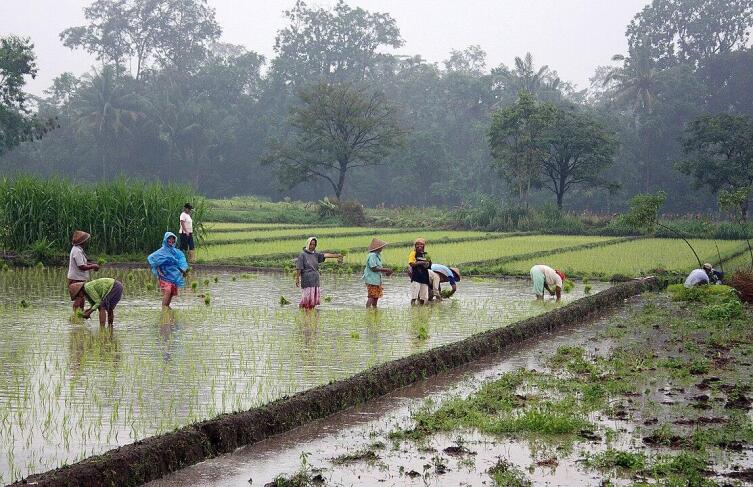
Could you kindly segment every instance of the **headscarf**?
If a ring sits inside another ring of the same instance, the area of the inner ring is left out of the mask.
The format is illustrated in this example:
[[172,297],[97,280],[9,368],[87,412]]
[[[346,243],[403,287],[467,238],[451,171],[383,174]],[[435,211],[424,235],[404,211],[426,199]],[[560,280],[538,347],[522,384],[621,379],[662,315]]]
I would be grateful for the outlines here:
[[563,272],[559,270],[555,270],[555,273],[561,278],[563,282],[566,280],[566,276]]
[[[174,284],[179,287],[183,287],[185,283],[181,270],[186,271],[189,267],[185,257],[182,251],[168,244],[168,238],[172,237],[178,240],[174,233],[170,232],[165,232],[162,243],[162,247],[157,250],[148,256],[147,260],[151,267],[152,273],[159,278],[166,281]],[[161,270],[163,275],[159,275],[158,266]]]
[[425,245],[426,244],[426,240],[423,238],[419,237],[414,241],[414,245],[420,243]]
[[312,241],[316,240],[318,245],[318,239],[315,237],[309,237],[306,242],[306,244],[303,250],[306,252],[312,253],[311,252],[309,248]]

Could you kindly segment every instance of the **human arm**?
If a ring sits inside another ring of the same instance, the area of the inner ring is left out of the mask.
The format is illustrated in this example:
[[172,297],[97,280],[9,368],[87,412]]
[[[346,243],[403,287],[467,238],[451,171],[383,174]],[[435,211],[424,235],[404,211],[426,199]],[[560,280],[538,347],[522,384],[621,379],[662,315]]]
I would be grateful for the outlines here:
[[332,253],[324,252],[323,255],[324,259],[334,258],[338,259],[338,263],[342,263],[343,255],[340,253]]
[[300,287],[301,281],[301,271],[300,269],[296,269],[295,278],[295,285],[296,287]]
[[390,268],[378,266],[371,266],[370,269],[374,272],[382,273],[387,275],[388,276],[392,275],[394,271]]

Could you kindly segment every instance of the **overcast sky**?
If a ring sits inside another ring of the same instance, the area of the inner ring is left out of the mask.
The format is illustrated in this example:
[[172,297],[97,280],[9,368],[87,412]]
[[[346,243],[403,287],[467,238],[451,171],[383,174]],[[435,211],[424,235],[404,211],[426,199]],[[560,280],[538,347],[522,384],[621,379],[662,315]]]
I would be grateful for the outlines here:
[[[533,54],[536,65],[547,64],[558,71],[562,78],[584,89],[598,65],[608,64],[611,56],[626,51],[625,28],[630,20],[650,0],[347,0],[348,4],[369,10],[390,13],[396,20],[405,42],[398,52],[402,54],[419,54],[431,61],[439,62],[447,58],[450,51],[478,43],[487,53],[487,68],[501,63],[512,64],[515,56],[521,56],[529,51]],[[38,95],[51,84],[51,79],[65,71],[80,74],[87,71],[94,62],[93,58],[81,50],[72,51],[62,46],[58,34],[67,27],[85,24],[82,8],[89,4],[90,0],[0,0],[0,35],[17,34],[30,37],[35,44],[39,70],[37,79],[28,81],[27,91]],[[216,9],[217,19],[223,30],[222,41],[241,45],[272,58],[275,32],[285,24],[282,11],[292,6],[296,0],[208,0],[209,4]],[[333,6],[334,0],[326,0],[308,3],[323,6]]]

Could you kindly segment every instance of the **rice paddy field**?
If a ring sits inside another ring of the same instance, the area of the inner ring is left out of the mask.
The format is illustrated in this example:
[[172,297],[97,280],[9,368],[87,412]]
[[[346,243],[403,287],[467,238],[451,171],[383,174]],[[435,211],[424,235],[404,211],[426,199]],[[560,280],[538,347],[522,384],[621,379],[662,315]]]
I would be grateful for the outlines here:
[[[295,306],[300,293],[289,274],[196,273],[175,302],[172,314],[162,314],[151,274],[146,270],[101,270],[97,276],[112,276],[124,282],[125,296],[117,308],[115,328],[108,330],[91,321],[72,321],[63,269],[39,268],[0,271],[0,465],[0,480],[3,484],[187,424],[223,413],[242,410],[336,379],[342,379],[371,366],[457,340],[552,309],[553,302],[533,302],[526,280],[467,279],[456,297],[435,306],[410,308],[407,279],[403,276],[388,279],[380,310],[375,313],[364,310],[365,292],[357,276],[326,273],[323,277],[324,301],[318,313],[302,313]],[[582,285],[563,298],[568,302],[585,294]],[[293,304],[281,306],[280,297],[284,296]]]
[[[310,235],[319,237],[319,250],[345,252],[344,264],[326,263],[323,273],[323,303],[317,313],[307,313],[297,310],[298,293],[291,273],[249,273],[202,270],[191,272],[187,287],[174,302],[173,312],[160,312],[160,298],[152,275],[145,269],[128,270],[104,267],[95,276],[121,279],[126,293],[117,309],[115,329],[100,328],[95,322],[72,319],[63,268],[0,269],[0,485],[222,413],[248,409],[301,390],[349,376],[364,369],[548,311],[555,303],[534,301],[528,279],[464,277],[454,298],[431,306],[411,308],[409,304],[409,283],[403,271],[385,281],[385,295],[377,312],[364,310],[365,292],[358,273],[366,257],[366,247],[375,235],[391,243],[383,252],[384,265],[403,270],[414,238],[425,237],[432,260],[482,274],[526,275],[533,264],[546,263],[575,276],[595,278],[596,282],[580,283],[562,297],[565,303],[609,286],[603,281],[616,274],[635,276],[662,269],[680,275],[697,266],[692,253],[682,240],[666,239],[510,234],[463,231],[234,223],[206,223],[207,238],[200,242],[197,254],[199,264],[268,264],[288,268]],[[726,260],[726,270],[749,263],[745,241],[691,241],[703,261]]]

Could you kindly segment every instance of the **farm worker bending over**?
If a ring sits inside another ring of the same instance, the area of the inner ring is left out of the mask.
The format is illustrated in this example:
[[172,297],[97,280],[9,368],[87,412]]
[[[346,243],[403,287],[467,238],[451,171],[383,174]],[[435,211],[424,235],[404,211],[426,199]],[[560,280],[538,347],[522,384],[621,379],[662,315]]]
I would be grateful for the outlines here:
[[434,297],[442,299],[440,283],[449,282],[451,287],[451,290],[447,297],[451,296],[456,292],[457,288],[456,282],[460,280],[460,273],[458,268],[452,268],[439,264],[432,264],[429,273],[432,288],[430,300]]
[[162,292],[163,297],[162,302],[163,308],[169,309],[171,303],[172,297],[178,295],[178,288],[185,285],[184,277],[189,268],[187,261],[183,252],[175,248],[176,240],[175,234],[171,232],[165,232],[161,248],[157,250],[148,256],[147,260],[151,267],[153,274],[159,278],[159,286]]
[[417,238],[414,243],[414,248],[409,254],[408,258],[409,272],[411,279],[411,304],[423,304],[429,300],[429,289],[430,283],[429,270],[431,266],[431,259],[425,251],[426,240],[422,238]]
[[195,247],[192,230],[193,228],[193,221],[191,215],[190,215],[193,208],[190,203],[185,203],[184,207],[179,219],[180,228],[179,229],[179,249],[184,252],[188,252],[188,260],[193,263],[195,259]]
[[[90,270],[99,270],[99,266],[95,263],[89,260],[84,251],[91,236],[89,233],[79,230],[73,232],[72,241],[72,247],[69,258],[69,266],[67,275],[68,285],[84,282],[90,280]],[[71,296],[73,305],[74,314],[78,308],[83,310],[84,304],[84,297],[75,298]]]
[[296,268],[295,285],[302,288],[302,297],[298,307],[305,309],[313,309],[320,304],[320,274],[318,268],[319,264],[328,258],[338,258],[338,263],[342,263],[342,254],[336,253],[322,253],[316,252],[317,240],[315,237],[310,237],[307,241],[305,246],[296,259]]
[[721,283],[721,278],[724,274],[714,270],[710,263],[705,263],[701,269],[695,269],[689,274],[684,283],[684,287],[689,288],[700,285],[706,285],[712,283]]
[[563,286],[563,282],[566,278],[565,274],[546,265],[536,265],[531,268],[530,273],[533,283],[533,289],[536,296],[537,300],[543,300],[544,296],[544,288],[552,295],[556,295],[556,301],[559,302],[561,298],[561,291]]
[[109,326],[112,326],[114,322],[114,309],[121,299],[123,292],[123,286],[121,282],[111,278],[100,278],[85,283],[81,282],[73,283],[69,286],[69,292],[72,299],[78,298],[85,299],[90,303],[90,308],[83,312],[83,317],[88,320],[94,310],[99,310],[99,322],[100,326],[104,326],[106,321]]
[[368,248],[369,253],[367,258],[363,276],[362,276],[367,288],[367,297],[366,308],[372,307],[376,309],[378,300],[383,296],[382,274],[389,276],[393,273],[392,269],[382,267],[381,250],[388,244],[378,238],[374,238]]

